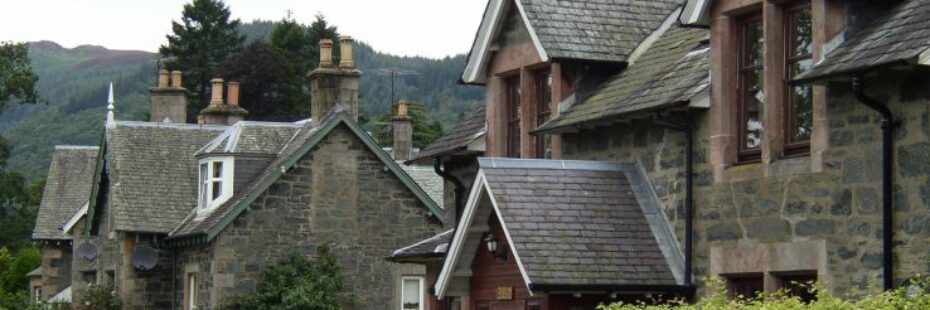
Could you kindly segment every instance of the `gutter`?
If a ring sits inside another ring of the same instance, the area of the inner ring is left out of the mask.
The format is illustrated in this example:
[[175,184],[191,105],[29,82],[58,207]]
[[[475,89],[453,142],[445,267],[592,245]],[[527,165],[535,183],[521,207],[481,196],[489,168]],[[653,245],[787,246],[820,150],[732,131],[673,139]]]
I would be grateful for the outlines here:
[[858,75],[853,77],[851,84],[855,96],[858,101],[881,115],[882,143],[882,255],[883,289],[887,291],[894,289],[893,256],[893,230],[892,181],[892,166],[893,138],[894,128],[898,125],[895,121],[892,113],[889,108],[864,93],[864,85],[863,78]]
[[531,283],[529,286],[530,291],[537,292],[537,291],[549,293],[568,292],[593,292],[600,293],[604,292],[609,293],[619,292],[630,293],[674,293],[691,295],[695,292],[695,287],[687,285],[661,285],[639,284],[619,284],[615,285],[609,284],[602,285],[596,284],[591,285],[587,284],[578,285],[570,284],[535,284]]
[[685,134],[685,199],[684,206],[685,228],[685,245],[684,254],[685,258],[684,267],[684,285],[693,287],[692,273],[693,265],[693,188],[693,132],[690,123],[691,123],[690,114],[688,114],[688,125],[678,125],[663,121],[658,117],[661,117],[657,112],[651,122],[657,126],[681,132]]

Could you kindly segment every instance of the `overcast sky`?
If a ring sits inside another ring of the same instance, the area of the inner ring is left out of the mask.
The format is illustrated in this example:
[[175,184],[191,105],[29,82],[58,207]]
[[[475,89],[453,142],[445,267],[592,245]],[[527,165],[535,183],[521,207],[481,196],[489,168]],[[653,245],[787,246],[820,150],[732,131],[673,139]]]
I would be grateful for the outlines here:
[[[330,22],[338,26],[340,32],[369,43],[377,50],[399,55],[416,55],[436,58],[466,52],[470,46],[481,19],[486,0],[225,0],[234,17],[246,22],[254,19],[279,20],[291,9],[294,18],[303,23],[310,23],[318,12],[324,14]],[[169,32],[171,20],[179,20],[183,4],[191,0],[0,0],[0,41],[27,41],[50,40],[69,47],[85,44],[101,45],[111,49],[127,49],[153,51],[166,42],[165,34]]]

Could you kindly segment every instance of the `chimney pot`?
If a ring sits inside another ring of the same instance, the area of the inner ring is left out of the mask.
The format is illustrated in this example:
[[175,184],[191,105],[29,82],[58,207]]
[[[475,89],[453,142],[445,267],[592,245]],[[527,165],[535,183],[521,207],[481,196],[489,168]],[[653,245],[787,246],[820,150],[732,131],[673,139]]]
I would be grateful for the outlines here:
[[340,43],[341,55],[339,67],[345,69],[355,69],[355,64],[353,58],[353,51],[352,51],[354,40],[351,36],[345,35],[341,35],[339,38]]
[[169,79],[169,71],[165,69],[162,69],[158,71],[157,86],[159,88],[166,88],[168,87]]
[[182,72],[178,70],[175,70],[171,72],[171,87],[174,88],[182,88]]
[[407,117],[408,115],[408,103],[406,100],[402,100],[398,102],[397,116],[400,117]]
[[215,78],[211,80],[212,88],[211,86],[212,96],[210,103],[210,105],[224,105],[223,96],[223,80],[219,78]]
[[330,39],[321,39],[319,43],[320,49],[320,60],[319,67],[324,68],[328,68],[333,66],[333,51],[332,49],[333,45],[333,41]]
[[239,83],[234,81],[227,82],[227,100],[229,105],[237,107],[239,106]]

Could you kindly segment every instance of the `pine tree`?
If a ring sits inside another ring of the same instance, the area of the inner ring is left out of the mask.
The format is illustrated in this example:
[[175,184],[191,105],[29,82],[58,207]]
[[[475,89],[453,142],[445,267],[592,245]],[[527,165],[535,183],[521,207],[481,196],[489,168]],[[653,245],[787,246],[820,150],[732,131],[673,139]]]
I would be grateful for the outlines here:
[[15,98],[18,102],[27,103],[34,103],[36,99],[35,85],[39,78],[32,72],[28,56],[28,46],[24,43],[20,43],[0,42],[0,110],[8,103],[10,98]]
[[216,69],[229,55],[241,50],[245,38],[237,32],[240,23],[238,19],[230,20],[230,10],[221,0],[193,0],[193,2],[184,5],[182,13],[181,23],[173,21],[172,26],[173,34],[167,35],[168,45],[161,45],[159,52],[164,56],[172,59],[171,66],[184,72],[184,86],[191,91],[192,103],[189,107],[191,117],[206,105],[208,100],[207,91]]
[[307,31],[309,36],[309,40],[312,44],[309,54],[311,63],[311,68],[317,67],[319,60],[319,41],[323,39],[330,39],[334,41],[333,51],[334,61],[338,62],[339,56],[339,46],[338,37],[339,35],[337,27],[329,25],[322,13],[315,16],[316,20],[308,27]]
[[[408,114],[411,120],[413,129],[413,142],[414,146],[422,148],[431,143],[443,135],[443,130],[440,122],[427,114],[423,105],[418,102],[408,102]],[[392,138],[392,133],[389,126],[384,126],[385,130],[382,130],[375,133],[375,138],[384,146],[390,146],[393,142]],[[376,124],[389,125],[397,110],[397,104],[393,104],[387,113],[379,115],[375,118]]]

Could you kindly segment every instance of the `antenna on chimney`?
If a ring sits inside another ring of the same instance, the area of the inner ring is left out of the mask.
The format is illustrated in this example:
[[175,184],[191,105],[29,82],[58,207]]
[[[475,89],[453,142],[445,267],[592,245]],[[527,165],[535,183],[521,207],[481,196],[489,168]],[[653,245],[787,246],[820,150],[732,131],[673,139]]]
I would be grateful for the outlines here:
[[107,118],[106,123],[107,127],[115,127],[115,107],[113,83],[110,81],[109,88],[107,111]]

